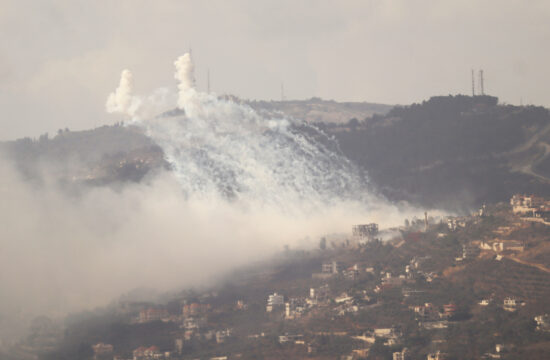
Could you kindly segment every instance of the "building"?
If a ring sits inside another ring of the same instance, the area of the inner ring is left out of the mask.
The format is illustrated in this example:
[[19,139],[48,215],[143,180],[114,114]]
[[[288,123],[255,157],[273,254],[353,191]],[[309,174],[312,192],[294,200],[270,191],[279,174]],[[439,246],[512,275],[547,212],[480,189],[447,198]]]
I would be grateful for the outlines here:
[[303,339],[303,335],[300,334],[290,335],[287,333],[284,335],[280,335],[278,339],[279,343],[283,344],[283,343],[300,341]]
[[180,338],[176,338],[178,339],[175,339],[175,353],[179,355],[181,355],[183,351],[183,349],[184,339]]
[[142,323],[161,320],[161,319],[169,316],[169,314],[166,309],[162,308],[151,308],[153,307],[140,311],[139,318],[139,322]]
[[338,274],[340,271],[341,266],[340,265],[338,262],[334,261],[330,262],[324,263],[322,265],[322,273],[334,274]]
[[92,346],[92,347],[94,354],[94,360],[110,359],[112,358],[113,350],[113,345],[109,344],[99,343],[97,344]]
[[534,317],[534,319],[537,324],[537,325],[536,329],[539,331],[550,332],[550,315],[546,314],[542,315],[541,315]]
[[183,317],[186,318],[191,317],[202,316],[206,314],[210,311],[212,305],[208,304],[192,303],[191,304],[187,304],[183,305],[182,312]]
[[432,303],[425,303],[424,305],[416,306],[413,307],[415,314],[416,319],[424,321],[437,319],[436,318],[438,317],[438,313]]
[[510,251],[511,252],[523,252],[525,247],[523,242],[515,240],[502,240],[504,241],[494,242],[492,245],[493,251],[498,252]]
[[227,338],[231,336],[231,329],[226,329],[224,330],[216,331],[215,335],[216,341],[216,343],[221,344],[219,343],[224,343],[226,339]]
[[491,299],[482,299],[478,304],[482,306],[486,306],[490,305],[491,301]]
[[393,355],[393,360],[404,360],[408,359],[407,352],[407,348],[405,348],[400,352],[394,352]]
[[506,252],[523,252],[525,248],[525,244],[521,241],[515,240],[502,240],[498,241],[489,242],[481,241],[479,245],[479,249],[492,251],[497,253]]
[[512,312],[516,311],[519,306],[524,306],[526,302],[515,299],[517,298],[512,297],[508,297],[503,300],[503,309],[507,311]]
[[447,225],[449,230],[454,231],[455,231],[466,226],[466,220],[462,218],[454,217],[449,217],[447,220]]
[[288,319],[293,319],[301,316],[304,312],[306,308],[306,302],[304,299],[300,298],[290,298],[290,300],[289,301],[285,303],[285,317]]
[[354,280],[358,278],[360,274],[359,266],[356,264],[355,264],[344,271],[344,277],[351,280]]
[[394,328],[376,328],[378,329],[374,329],[373,336],[374,334],[374,337],[389,339],[387,338],[396,338],[397,336],[396,332]]
[[266,309],[267,312],[272,312],[275,308],[284,306],[284,296],[276,293],[273,294],[268,296],[267,304]]
[[449,317],[453,316],[456,312],[457,310],[457,306],[453,303],[449,303],[451,304],[447,304],[443,305],[443,312],[444,316]]
[[325,284],[325,285],[322,286],[318,288],[310,288],[310,298],[307,302],[311,304],[317,304],[318,301],[323,301],[328,299],[330,295],[330,290],[329,286]]
[[511,197],[510,203],[512,207],[513,213],[520,214],[531,214],[542,204],[542,199],[533,196],[529,196],[516,194]]
[[444,360],[447,358],[446,355],[447,354],[442,353],[438,350],[437,352],[428,354],[427,356],[427,360]]
[[141,346],[140,347],[134,350],[133,353],[133,360],[144,360],[163,359],[163,354],[158,350],[160,349],[156,346],[147,347]]

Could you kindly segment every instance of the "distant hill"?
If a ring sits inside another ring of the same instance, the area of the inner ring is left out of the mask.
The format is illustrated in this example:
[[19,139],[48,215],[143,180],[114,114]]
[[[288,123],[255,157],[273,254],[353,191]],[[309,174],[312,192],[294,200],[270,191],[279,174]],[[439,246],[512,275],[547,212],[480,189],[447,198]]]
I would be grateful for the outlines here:
[[498,104],[498,99],[490,96],[444,96],[432,98],[422,103],[404,107],[396,107],[384,116],[373,116],[360,121],[352,120],[343,125],[319,124],[326,132],[336,137],[344,154],[369,172],[371,179],[386,195],[395,200],[406,200],[424,205],[458,210],[488,202],[507,200],[513,193],[522,192],[550,195],[550,161],[548,157],[550,145],[550,116],[547,109],[533,106],[521,107]]
[[[531,193],[550,196],[550,114],[546,108],[531,106],[522,107],[498,104],[498,99],[490,96],[459,96],[436,96],[422,103],[391,108],[386,105],[363,103],[341,103],[316,99],[297,101],[245,101],[235,98],[231,100],[247,104],[261,112],[283,114],[315,124],[337,140],[343,154],[367,171],[372,184],[390,199],[397,201],[405,200],[418,205],[461,211],[466,211],[485,202],[491,203],[506,200],[514,193]],[[61,179],[99,185],[141,180],[152,170],[169,167],[163,157],[162,150],[136,127],[115,125],[80,132],[62,131],[52,137],[43,136],[33,140],[26,138],[0,144],[0,149],[14,160],[21,172],[29,177],[38,177],[39,165],[45,163],[55,169]]]
[[113,126],[104,126],[90,130],[76,132],[67,130],[60,130],[53,138],[45,134],[36,139],[26,138],[0,143],[0,152],[11,160],[24,177],[33,180],[40,180],[45,170],[50,175],[55,175],[60,182],[83,183],[101,185],[112,183],[130,181],[140,181],[150,170],[169,166],[164,160],[162,150],[138,128],[131,126],[124,126],[118,124]]
[[316,97],[306,100],[268,101],[251,101],[232,98],[234,100],[246,104],[259,111],[275,112],[279,112],[296,119],[302,119],[309,123],[315,122],[343,124],[347,122],[351,119],[362,119],[376,115],[386,115],[393,107],[393,105],[363,102],[337,102],[333,100],[325,100]]

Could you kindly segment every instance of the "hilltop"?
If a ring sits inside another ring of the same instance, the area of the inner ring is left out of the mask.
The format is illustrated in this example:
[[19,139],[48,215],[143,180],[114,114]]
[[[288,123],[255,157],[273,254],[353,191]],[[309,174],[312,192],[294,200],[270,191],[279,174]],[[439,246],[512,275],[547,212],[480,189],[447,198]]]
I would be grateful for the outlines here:
[[[315,99],[300,101],[245,101],[235,98],[231,100],[247,104],[261,112],[277,116],[283,115],[305,119],[336,139],[343,154],[366,172],[372,185],[392,201],[407,201],[416,205],[462,212],[487,202],[505,201],[514,193],[530,193],[550,196],[550,115],[546,108],[531,106],[515,106],[499,104],[497,98],[489,96],[458,96],[434,97],[420,104],[393,107],[366,103],[340,103]],[[37,164],[47,163],[63,181],[99,185],[118,184],[128,181],[141,181],[148,173],[170,168],[163,158],[162,149],[156,145],[136,127],[117,124],[79,132],[61,130],[53,137],[45,135],[33,140],[28,138],[2,143],[0,147],[26,176],[37,176]]]
[[351,120],[345,124],[317,124],[325,131],[337,139],[344,154],[358,165],[366,169],[371,179],[385,195],[394,200],[405,200],[425,206],[457,210],[479,206],[484,202],[504,201],[517,192],[550,195],[550,145],[550,115],[546,108],[532,106],[522,107],[498,104],[498,99],[490,96],[458,96],[434,97],[420,104],[394,108],[383,116],[375,115],[359,121]]
[[391,105],[363,102],[339,102],[332,100],[324,100],[316,97],[306,100],[267,101],[245,101],[244,103],[259,111],[279,112],[296,119],[301,119],[309,123],[315,122],[341,124],[347,122],[351,119],[363,119],[375,115],[385,115],[394,107]]

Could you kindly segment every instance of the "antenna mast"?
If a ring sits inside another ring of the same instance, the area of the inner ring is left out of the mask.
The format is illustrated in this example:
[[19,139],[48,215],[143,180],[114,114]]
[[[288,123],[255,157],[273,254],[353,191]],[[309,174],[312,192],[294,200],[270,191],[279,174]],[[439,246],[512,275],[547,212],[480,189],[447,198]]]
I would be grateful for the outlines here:
[[474,71],[472,68],[471,73],[472,90],[472,97],[476,96],[475,95],[475,80]]
[[281,101],[284,101],[285,100],[284,91],[284,84],[285,83],[281,82]]
[[484,77],[483,70],[479,70],[479,79],[480,91],[481,95],[485,95],[484,88]]

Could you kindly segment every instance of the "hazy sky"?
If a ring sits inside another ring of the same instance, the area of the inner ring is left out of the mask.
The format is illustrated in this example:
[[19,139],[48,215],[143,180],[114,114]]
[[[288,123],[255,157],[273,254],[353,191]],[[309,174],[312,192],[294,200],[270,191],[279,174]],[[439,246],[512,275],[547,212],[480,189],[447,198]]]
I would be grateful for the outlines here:
[[175,87],[173,61],[192,47],[199,88],[206,88],[206,72],[210,69],[212,91],[256,99],[279,99],[282,81],[288,99],[302,99],[317,96],[328,99],[406,104],[423,100],[432,95],[470,93],[470,68],[485,69],[486,93],[499,96],[502,101],[513,103],[523,102],[549,106],[550,1],[478,0],[444,1],[440,0],[276,1],[243,0],[239,1],[101,1],[53,0],[45,1],[0,0],[0,139],[4,140],[55,132],[58,128],[83,129],[121,120],[115,116],[105,114],[105,99],[117,86],[121,69],[132,69],[137,93],[148,93],[158,87]]

